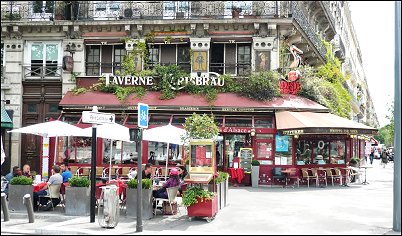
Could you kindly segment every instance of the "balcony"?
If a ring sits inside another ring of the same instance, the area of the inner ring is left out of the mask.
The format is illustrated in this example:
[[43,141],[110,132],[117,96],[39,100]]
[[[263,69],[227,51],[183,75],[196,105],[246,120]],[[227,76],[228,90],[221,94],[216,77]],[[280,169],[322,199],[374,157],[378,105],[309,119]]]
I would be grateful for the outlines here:
[[[2,20],[7,21],[42,21],[65,20],[80,20],[84,21],[101,20],[120,20],[143,19],[151,20],[172,19],[184,19],[188,20],[205,19],[258,18],[272,18],[277,15],[278,1],[244,1],[234,5],[232,1],[156,1],[70,1],[73,3],[63,3],[63,1],[1,1],[1,12]],[[238,17],[232,14],[232,8],[242,9]]]
[[29,80],[56,80],[61,81],[62,77],[62,66],[57,64],[50,64],[50,63],[45,65],[36,63],[33,63],[29,65],[24,65],[23,68],[24,78],[23,76],[24,81]]

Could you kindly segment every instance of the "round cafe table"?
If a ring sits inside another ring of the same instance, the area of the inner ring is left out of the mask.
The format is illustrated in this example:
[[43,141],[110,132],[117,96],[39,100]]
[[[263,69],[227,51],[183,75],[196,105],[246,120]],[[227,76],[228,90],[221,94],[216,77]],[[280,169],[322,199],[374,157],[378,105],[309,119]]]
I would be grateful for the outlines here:
[[362,181],[362,184],[366,185],[364,184],[369,184],[369,182],[367,182],[367,178],[366,177],[367,177],[366,172],[367,174],[367,168],[374,168],[371,166],[360,166],[360,168],[364,168],[365,169],[365,179],[363,183]]

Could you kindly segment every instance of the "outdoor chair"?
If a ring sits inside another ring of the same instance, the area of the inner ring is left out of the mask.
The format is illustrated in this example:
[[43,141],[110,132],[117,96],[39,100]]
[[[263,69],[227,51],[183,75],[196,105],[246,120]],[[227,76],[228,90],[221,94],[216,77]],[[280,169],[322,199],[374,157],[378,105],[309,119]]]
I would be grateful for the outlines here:
[[[155,206],[156,208],[161,200],[162,204],[163,207],[163,202],[167,202],[169,203],[171,212],[173,211],[172,204],[176,202],[176,198],[178,190],[179,190],[179,186],[175,186],[177,187],[173,187],[167,188],[168,199],[162,198],[154,198]],[[156,216],[156,210],[155,208],[154,213]],[[177,207],[177,208],[180,213],[179,207]]]
[[338,185],[342,185],[343,184],[342,180],[344,176],[342,174],[341,170],[338,168],[334,168],[335,174],[333,175],[334,179],[339,179],[339,183],[341,183]]
[[309,187],[309,183],[311,179],[316,181],[316,185],[318,188],[318,176],[313,174],[311,175],[310,176],[309,172],[307,168],[302,168],[302,179],[307,179],[308,189]]
[[[320,180],[324,180],[327,187],[326,171],[325,173],[324,169],[311,168],[311,171],[313,176],[317,176],[318,181],[320,184]],[[323,175],[319,175],[318,170],[322,170]]]
[[85,176],[89,177],[90,175],[90,168],[86,167],[80,167],[79,169],[78,167],[77,174],[79,176]]
[[78,175],[77,170],[78,170],[78,166],[69,166],[69,169],[73,176],[74,175]]
[[332,186],[334,186],[334,174],[332,172],[332,168],[325,168],[326,173],[326,177],[327,179],[330,178],[331,180]]
[[120,171],[117,171],[118,178],[121,179],[127,179],[129,178],[128,175],[130,172],[130,171],[135,169],[136,168],[127,167],[123,167],[118,170]]
[[271,187],[274,183],[275,179],[283,181],[286,181],[286,176],[282,172],[282,168],[278,167],[276,167],[272,169],[273,179],[271,185]]
[[296,183],[297,183],[297,187],[299,187],[300,178],[299,176],[299,172],[297,168],[290,168],[291,170],[292,171],[288,174],[287,179],[292,180],[290,179],[294,179],[295,181],[294,185]]
[[[49,200],[50,200],[52,208],[54,211],[54,206],[58,204],[60,199],[60,194],[61,184],[48,184],[48,194],[43,196],[38,196],[39,202],[41,202],[40,199],[42,198],[46,198]],[[57,204],[54,203],[54,201],[57,201]]]

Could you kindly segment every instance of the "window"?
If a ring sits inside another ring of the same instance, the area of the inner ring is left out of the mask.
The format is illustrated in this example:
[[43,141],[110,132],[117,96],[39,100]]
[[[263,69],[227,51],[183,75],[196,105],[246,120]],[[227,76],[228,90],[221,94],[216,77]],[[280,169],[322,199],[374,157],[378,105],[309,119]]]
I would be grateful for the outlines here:
[[49,20],[52,15],[53,15],[54,11],[54,7],[55,1],[34,1],[33,0],[31,12],[32,10],[32,16],[33,20]]
[[343,164],[345,163],[346,151],[346,144],[345,140],[337,140],[331,142],[330,153],[330,163],[333,164]]
[[28,52],[29,52],[27,56],[26,61],[30,66],[25,67],[25,77],[38,77],[42,78],[47,77],[61,77],[61,67],[58,62],[61,62],[61,44],[58,42],[28,42]]
[[240,15],[240,18],[243,18],[245,14],[246,15],[252,15],[252,1],[225,1],[224,4],[224,17],[227,18],[232,18],[232,8],[237,7],[237,8],[241,8],[242,10],[239,15]]
[[240,75],[248,75],[251,71],[251,45],[247,44],[247,45],[242,44],[238,44],[237,49],[237,74]]
[[329,164],[330,160],[329,159],[329,149],[330,145],[329,144],[330,142],[322,140],[316,140],[314,141],[313,142],[314,151],[313,154],[313,164]]
[[169,115],[164,115],[166,116],[160,115],[161,116],[155,115],[151,115],[149,122],[149,125],[167,125],[170,121],[171,116]]
[[251,116],[249,117],[244,117],[230,118],[226,117],[225,120],[225,127],[252,127],[252,118]]
[[91,148],[91,142],[92,138],[84,137],[58,137],[58,142],[62,145],[58,145],[58,147],[62,147],[62,150],[58,150],[64,160],[70,163],[74,163],[89,164],[91,163],[91,153],[92,155]]
[[120,15],[120,4],[122,4],[121,2],[113,1],[95,1],[94,4],[94,19],[97,20],[101,20],[109,18],[118,18]]
[[148,52],[149,52],[148,63],[148,68],[150,69],[154,68],[154,66],[159,64],[164,65],[168,65],[175,64],[179,66],[182,70],[188,73],[192,72],[191,71],[190,56],[190,46],[187,42],[187,44],[166,44],[161,45],[159,44],[153,45],[149,44],[148,47],[149,47]]
[[273,128],[273,126],[272,117],[255,117],[254,120],[254,127],[257,128]]
[[190,1],[164,1],[163,4],[163,19],[179,19],[188,18],[190,14]]
[[303,165],[316,164],[320,165],[325,164],[344,164],[346,155],[346,140],[323,140],[319,139],[311,140],[307,140],[299,139],[296,143],[296,165]]
[[138,161],[138,153],[136,150],[136,143],[132,143],[120,141],[113,140],[112,145],[111,144],[111,140],[107,139],[103,139],[103,164],[109,164],[110,162],[110,155],[112,158],[111,164],[132,164]]
[[117,71],[123,72],[122,63],[126,54],[123,44],[118,45],[86,45],[86,75],[90,76],[94,76],[101,75],[104,73],[109,73],[116,74]]
[[[169,150],[167,150],[167,143],[158,142],[154,142],[150,141],[148,144],[148,152],[150,153],[151,151],[155,153],[155,164],[158,165],[165,165],[166,163],[167,151],[168,155],[169,161],[180,162],[181,158],[182,160],[182,156],[181,154],[183,150],[183,146],[178,145],[174,144],[169,144]],[[149,160],[149,155],[148,158]]]
[[292,165],[292,136],[282,136],[276,135],[275,144],[275,165]]

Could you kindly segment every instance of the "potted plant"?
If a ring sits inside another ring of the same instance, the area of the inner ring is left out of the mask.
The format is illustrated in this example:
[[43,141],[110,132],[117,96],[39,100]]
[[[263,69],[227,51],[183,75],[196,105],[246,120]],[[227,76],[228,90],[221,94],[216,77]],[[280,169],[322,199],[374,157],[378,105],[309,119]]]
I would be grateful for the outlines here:
[[220,210],[221,209],[226,206],[227,206],[228,202],[227,197],[228,199],[228,184],[229,174],[226,172],[219,172],[220,183],[221,187],[220,186],[221,192],[220,198],[221,204]]
[[[142,179],[142,215],[143,219],[150,219],[153,217],[152,206],[152,180],[150,179]],[[126,215],[132,217],[137,217],[137,200],[138,202],[137,195],[137,179],[132,179],[126,183],[128,187],[126,191]]]
[[187,207],[188,216],[191,217],[197,216],[202,217],[208,217],[208,221],[215,216],[218,211],[217,197],[215,193],[209,191],[197,186],[191,186],[186,189],[183,193],[182,197],[182,201],[183,205]]
[[232,17],[235,18],[239,18],[240,13],[242,12],[242,8],[235,6],[233,6],[232,9]]
[[56,1],[55,15],[55,19],[57,20],[61,20],[65,19],[66,12],[68,9],[66,7],[67,5],[65,1]]
[[351,158],[349,163],[350,165],[350,166],[354,167],[358,167],[359,162],[360,162],[358,158],[354,157],[352,158]]
[[252,187],[258,187],[259,177],[259,170],[260,162],[256,160],[252,160],[251,166],[252,170],[252,177],[251,175],[252,183]]
[[23,211],[27,209],[23,203],[23,199],[24,195],[29,194],[30,194],[32,200],[33,196],[33,188],[32,184],[33,182],[32,178],[31,178],[24,176],[17,176],[12,178],[9,184],[8,191],[9,209],[12,211]]
[[66,215],[73,215],[78,216],[85,215],[89,215],[90,211],[90,181],[88,177],[82,177],[74,176],[68,180],[69,186],[66,187],[65,198],[65,211]]
[[218,176],[214,179],[214,183],[212,184],[210,183],[208,187],[208,190],[212,192],[215,192],[217,196],[218,208],[220,209],[224,208],[223,207],[222,201],[223,203],[222,194],[222,182],[224,181],[223,178],[222,172],[218,172]]

